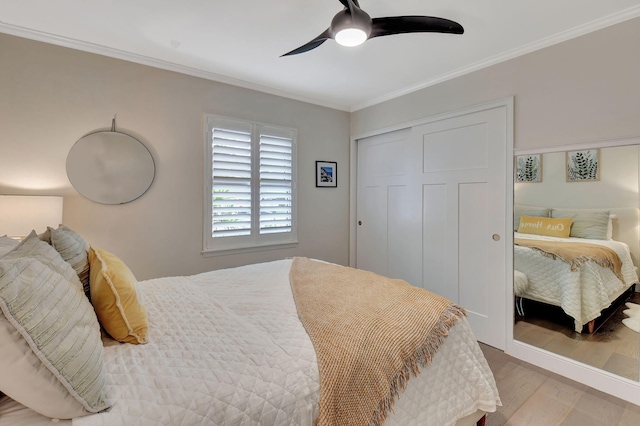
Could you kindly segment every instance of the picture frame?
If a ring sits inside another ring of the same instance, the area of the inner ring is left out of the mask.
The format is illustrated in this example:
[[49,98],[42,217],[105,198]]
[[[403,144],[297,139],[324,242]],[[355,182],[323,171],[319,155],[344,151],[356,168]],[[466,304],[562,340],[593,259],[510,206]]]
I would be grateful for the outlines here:
[[586,150],[567,151],[565,157],[566,161],[565,165],[566,173],[566,182],[600,181],[601,168],[599,154],[599,149],[588,149]]
[[325,161],[316,161],[316,187],[328,187],[333,188],[337,187],[337,162]]
[[528,155],[520,155],[516,156],[516,162],[514,170],[515,172],[515,182],[542,182],[542,154],[530,154]]

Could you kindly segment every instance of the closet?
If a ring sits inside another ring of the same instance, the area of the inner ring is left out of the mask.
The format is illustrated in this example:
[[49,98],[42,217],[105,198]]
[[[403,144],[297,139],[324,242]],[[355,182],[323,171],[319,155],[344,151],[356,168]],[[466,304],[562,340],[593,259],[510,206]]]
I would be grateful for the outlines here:
[[356,170],[355,267],[404,280],[449,298],[466,309],[474,332],[480,341],[504,350],[506,337],[506,270],[510,268],[511,246],[506,213],[508,174],[512,172],[512,99],[432,117],[355,140],[357,155]]

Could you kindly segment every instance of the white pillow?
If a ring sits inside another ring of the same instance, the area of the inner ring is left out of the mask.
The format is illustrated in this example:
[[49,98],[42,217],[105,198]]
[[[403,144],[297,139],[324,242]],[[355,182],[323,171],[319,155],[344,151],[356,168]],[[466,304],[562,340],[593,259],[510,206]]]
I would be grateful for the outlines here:
[[18,246],[20,242],[19,241],[9,237],[5,235],[6,236],[0,236],[0,258],[2,257]]
[[104,395],[105,376],[103,370],[103,350],[98,322],[92,307],[84,295],[78,278],[72,267],[50,246],[41,241],[33,231],[17,248],[0,260],[0,334],[0,390],[15,400],[41,414],[48,417],[67,419],[98,412],[108,408]]

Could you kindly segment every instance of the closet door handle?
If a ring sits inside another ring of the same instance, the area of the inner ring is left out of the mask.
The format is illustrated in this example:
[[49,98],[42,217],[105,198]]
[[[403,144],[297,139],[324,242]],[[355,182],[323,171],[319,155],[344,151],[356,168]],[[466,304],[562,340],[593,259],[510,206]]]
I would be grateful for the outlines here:
[[492,237],[493,240],[496,241],[500,241],[501,237],[499,234],[493,234]]

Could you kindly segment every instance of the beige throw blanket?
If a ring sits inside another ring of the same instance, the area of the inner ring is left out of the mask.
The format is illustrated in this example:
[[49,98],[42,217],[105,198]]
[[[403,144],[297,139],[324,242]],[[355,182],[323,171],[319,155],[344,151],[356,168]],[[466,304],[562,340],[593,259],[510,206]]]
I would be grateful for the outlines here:
[[317,355],[320,381],[320,399],[317,425],[381,425],[399,394],[403,391],[411,374],[417,375],[421,366],[428,365],[448,334],[448,330],[465,311],[448,300],[425,290],[414,287],[403,281],[391,279],[368,272],[296,257],[291,266],[290,281],[299,316],[314,346]]
[[577,271],[580,266],[585,262],[594,262],[603,267],[612,270],[620,280],[624,282],[622,275],[622,263],[620,258],[616,252],[608,247],[595,244],[575,242],[568,242],[533,240],[516,238],[513,242],[517,245],[531,248],[539,251],[544,255],[554,259],[559,258],[569,264],[572,271]]

